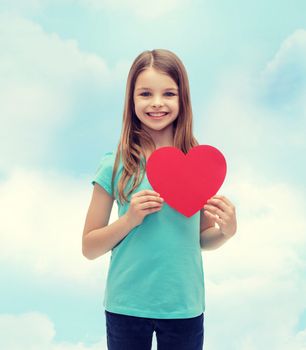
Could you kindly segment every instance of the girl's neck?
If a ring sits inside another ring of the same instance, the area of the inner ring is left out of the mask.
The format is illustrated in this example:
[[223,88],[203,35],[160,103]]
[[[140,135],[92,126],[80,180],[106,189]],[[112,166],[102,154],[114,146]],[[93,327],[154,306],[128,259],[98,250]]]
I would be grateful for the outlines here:
[[[167,128],[166,128],[162,131],[158,131],[148,130],[154,142],[156,149],[163,147],[169,146],[173,147],[174,145],[174,132],[171,124],[171,127]],[[151,154],[150,150],[146,150],[143,146],[144,153],[146,154],[146,160],[148,159]]]
[[[169,146],[174,147],[174,143],[172,142],[168,142],[157,144],[156,145],[156,149],[163,147]],[[143,148],[144,150],[146,160],[146,162],[152,153],[150,150],[147,150]]]

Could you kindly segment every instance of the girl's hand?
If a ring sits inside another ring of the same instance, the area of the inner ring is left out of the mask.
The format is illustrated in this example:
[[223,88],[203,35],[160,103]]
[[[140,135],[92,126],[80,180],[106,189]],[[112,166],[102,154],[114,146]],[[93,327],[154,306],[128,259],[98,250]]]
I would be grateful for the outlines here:
[[158,193],[152,190],[142,190],[132,195],[130,205],[126,213],[125,214],[128,219],[134,227],[135,227],[142,223],[145,216],[154,212],[159,211],[162,207],[163,200]]
[[226,197],[220,195],[216,195],[211,197],[204,206],[204,209],[207,216],[215,220],[219,226],[221,231],[225,237],[230,238],[236,233],[237,227],[235,207]]

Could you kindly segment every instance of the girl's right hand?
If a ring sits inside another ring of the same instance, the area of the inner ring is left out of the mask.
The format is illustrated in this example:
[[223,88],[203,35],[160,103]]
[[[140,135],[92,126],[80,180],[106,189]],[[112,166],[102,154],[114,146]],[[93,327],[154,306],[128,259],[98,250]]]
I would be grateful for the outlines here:
[[130,205],[125,215],[131,224],[136,227],[141,224],[145,216],[154,212],[159,211],[162,207],[163,200],[157,192],[150,190],[142,190],[132,195]]

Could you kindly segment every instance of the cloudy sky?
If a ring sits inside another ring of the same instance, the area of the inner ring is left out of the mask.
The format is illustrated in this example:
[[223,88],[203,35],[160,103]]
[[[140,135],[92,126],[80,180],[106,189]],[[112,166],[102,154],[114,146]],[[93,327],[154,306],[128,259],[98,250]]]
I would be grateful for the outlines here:
[[[1,288],[0,311],[0,348],[8,350],[91,350],[106,349],[105,321],[102,303],[110,253],[93,261],[86,260],[81,253],[81,236],[92,191],[91,181],[101,157],[106,152],[115,150],[120,135],[126,78],[132,61],[142,50],[164,48],[174,51],[184,63],[189,77],[194,118],[194,133],[200,144],[210,144],[220,149],[227,159],[228,169],[226,180],[219,192],[229,198],[236,207],[238,226],[236,236],[219,249],[203,252],[206,288],[205,333],[205,350],[301,350],[306,348],[306,221],[305,217],[306,139],[306,5],[304,0],[264,1],[160,0],[150,3],[137,0],[1,0],[0,5],[0,208],[0,268]],[[114,204],[110,222],[117,219],[117,208]],[[153,350],[157,342],[153,337]]]

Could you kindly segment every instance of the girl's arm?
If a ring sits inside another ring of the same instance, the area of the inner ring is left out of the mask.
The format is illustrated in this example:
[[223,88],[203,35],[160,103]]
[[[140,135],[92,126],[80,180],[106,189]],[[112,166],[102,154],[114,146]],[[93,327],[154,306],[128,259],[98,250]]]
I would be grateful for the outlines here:
[[99,185],[95,183],[91,202],[88,211],[82,237],[82,252],[85,257],[91,260],[103,255],[109,251],[127,235],[134,227],[125,214],[108,226],[108,223],[114,199]]
[[213,250],[218,248],[224,244],[229,238],[230,237],[225,236],[218,227],[210,227],[200,233],[200,240],[201,248],[204,250]]

